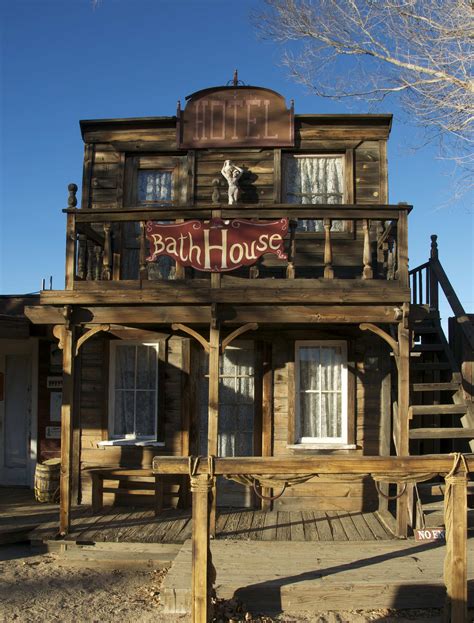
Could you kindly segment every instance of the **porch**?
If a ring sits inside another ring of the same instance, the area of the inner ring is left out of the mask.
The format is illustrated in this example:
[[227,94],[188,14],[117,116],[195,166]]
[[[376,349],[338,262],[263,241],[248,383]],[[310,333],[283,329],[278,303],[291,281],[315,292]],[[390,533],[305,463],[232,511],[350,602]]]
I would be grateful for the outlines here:
[[[262,541],[342,541],[370,541],[394,539],[394,535],[378,513],[335,511],[330,512],[314,511],[265,511],[249,509],[233,510],[224,509],[218,513],[216,525],[216,540]],[[63,549],[67,549],[68,544],[87,545],[105,543],[183,543],[192,537],[192,525],[191,510],[168,509],[156,516],[153,509],[109,506],[104,508],[98,513],[93,514],[90,507],[79,507],[72,509],[70,533],[64,537]],[[58,536],[59,518],[55,517],[52,521],[39,525],[29,535],[32,544],[51,546]]]

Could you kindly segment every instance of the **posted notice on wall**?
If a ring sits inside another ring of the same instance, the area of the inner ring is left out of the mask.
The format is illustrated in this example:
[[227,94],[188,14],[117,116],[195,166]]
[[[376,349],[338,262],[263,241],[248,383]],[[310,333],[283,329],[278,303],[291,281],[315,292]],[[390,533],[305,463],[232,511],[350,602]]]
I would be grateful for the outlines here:
[[62,396],[62,392],[54,392],[56,391],[50,393],[50,422],[61,422],[61,414]]

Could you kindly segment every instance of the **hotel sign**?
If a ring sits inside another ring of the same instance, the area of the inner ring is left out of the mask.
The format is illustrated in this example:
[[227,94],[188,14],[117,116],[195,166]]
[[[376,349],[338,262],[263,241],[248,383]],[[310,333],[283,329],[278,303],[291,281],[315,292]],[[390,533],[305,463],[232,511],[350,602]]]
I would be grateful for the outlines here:
[[275,254],[279,259],[288,260],[284,248],[284,237],[288,230],[288,222],[286,218],[271,222],[254,222],[240,219],[226,220],[216,218],[209,221],[194,220],[176,224],[162,224],[149,221],[146,225],[146,234],[150,248],[150,255],[146,260],[150,262],[164,255],[171,257],[183,266],[191,266],[197,270],[209,272],[224,272],[254,264],[258,258],[267,253]]
[[209,148],[232,147],[283,147],[294,146],[294,118],[293,107],[287,109],[284,98],[275,91],[258,87],[233,86],[229,87],[218,87],[199,91],[190,96],[184,111],[178,110],[177,139],[179,148]]

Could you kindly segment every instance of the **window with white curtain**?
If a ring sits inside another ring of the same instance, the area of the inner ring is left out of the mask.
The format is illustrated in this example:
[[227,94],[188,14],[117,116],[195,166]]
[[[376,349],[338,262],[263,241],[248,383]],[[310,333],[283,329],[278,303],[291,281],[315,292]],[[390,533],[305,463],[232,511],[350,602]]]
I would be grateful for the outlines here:
[[307,443],[320,444],[347,444],[348,438],[347,389],[347,344],[343,341],[297,341],[295,347],[296,431],[297,442],[303,444]]
[[138,186],[138,203],[161,202],[169,202],[173,201],[173,174],[172,170],[151,169],[140,169],[138,173],[137,188]]
[[109,435],[111,439],[138,440],[157,439],[158,386],[158,361],[159,343],[143,343],[125,340],[118,340],[110,342],[109,421]]
[[[308,204],[342,204],[344,200],[344,179],[343,156],[335,155],[312,155],[286,154],[283,163],[283,201],[287,203]],[[323,225],[322,220],[306,219],[299,219],[297,231],[306,232],[323,232]],[[335,219],[332,223],[331,231],[344,231],[344,222]]]

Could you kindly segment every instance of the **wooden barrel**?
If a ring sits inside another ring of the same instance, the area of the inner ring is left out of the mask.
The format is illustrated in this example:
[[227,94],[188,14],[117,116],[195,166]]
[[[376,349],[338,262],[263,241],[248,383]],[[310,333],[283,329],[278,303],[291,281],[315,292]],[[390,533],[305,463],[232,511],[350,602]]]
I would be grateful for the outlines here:
[[59,501],[60,469],[60,459],[55,458],[44,461],[42,464],[37,463],[35,473],[35,480],[34,485],[35,499],[39,502],[45,502],[54,503]]

